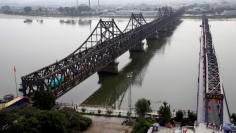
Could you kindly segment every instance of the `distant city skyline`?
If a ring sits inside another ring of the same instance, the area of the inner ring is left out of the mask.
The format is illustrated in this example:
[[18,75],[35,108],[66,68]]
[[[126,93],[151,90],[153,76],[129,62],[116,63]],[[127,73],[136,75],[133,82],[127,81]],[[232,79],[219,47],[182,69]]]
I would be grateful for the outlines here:
[[[142,0],[128,0],[130,1],[124,0],[100,0],[100,4],[103,5],[120,5],[131,4],[135,5],[144,3],[145,4],[170,4],[177,3],[175,4],[181,3],[185,3],[189,2],[193,3],[202,2],[222,2],[224,1],[231,2],[229,1],[236,2],[236,0],[197,0],[199,1],[193,0],[145,0],[145,2]],[[31,5],[48,6],[52,5],[57,6],[71,6],[79,4],[88,4],[88,0],[0,0],[0,4],[19,5]],[[92,6],[96,6],[98,2],[98,0],[91,0],[91,4]]]

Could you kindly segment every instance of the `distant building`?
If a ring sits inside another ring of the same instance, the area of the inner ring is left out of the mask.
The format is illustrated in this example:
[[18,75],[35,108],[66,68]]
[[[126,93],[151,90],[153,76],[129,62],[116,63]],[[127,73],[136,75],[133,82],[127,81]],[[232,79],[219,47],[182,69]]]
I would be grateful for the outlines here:
[[118,16],[125,17],[129,17],[132,13],[139,14],[137,13],[142,13],[144,17],[153,17],[157,16],[157,13],[159,12],[155,11],[150,11],[136,10],[124,10],[118,9],[120,10],[109,12],[107,12],[103,15],[106,16],[115,16],[120,17]]
[[223,10],[225,11],[221,14],[228,16],[236,16],[236,10]]

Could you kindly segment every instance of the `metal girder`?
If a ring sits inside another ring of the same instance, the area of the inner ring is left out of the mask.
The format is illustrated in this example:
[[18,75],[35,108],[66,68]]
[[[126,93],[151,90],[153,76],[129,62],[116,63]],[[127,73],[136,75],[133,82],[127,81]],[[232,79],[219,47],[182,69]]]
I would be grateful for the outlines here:
[[100,20],[93,31],[83,44],[77,49],[69,55],[63,59],[32,73],[22,77],[22,89],[23,95],[30,96],[32,95],[34,91],[43,90],[47,90],[52,92],[58,97],[64,94],[72,88],[96,72],[99,71],[107,65],[112,62],[121,55],[130,49],[134,47],[142,40],[150,36],[157,31],[162,29],[162,27],[166,26],[173,21],[177,19],[183,13],[184,9],[180,9],[174,13],[169,16],[163,16],[161,20],[155,20],[149,23],[147,23],[141,14],[138,15],[132,14],[129,22],[127,27],[133,26],[133,29],[126,32],[122,32],[118,27],[113,19],[110,21],[106,21]]
[[137,14],[132,13],[129,21],[125,29],[124,28],[124,33],[132,30],[143,25],[147,24],[147,23],[142,14],[141,13]]
[[164,16],[171,16],[173,14],[173,10],[172,7],[165,6],[167,7],[163,7],[158,9],[157,18],[160,18]]
[[222,99],[223,97],[222,86],[220,78],[219,70],[218,65],[217,58],[215,54],[215,50],[213,45],[212,42],[212,38],[208,22],[208,20],[205,16],[203,19],[203,23],[202,25],[204,29],[204,38],[206,57],[205,55],[206,65],[206,78],[207,82],[206,83],[206,87],[207,97],[212,98],[218,98]]

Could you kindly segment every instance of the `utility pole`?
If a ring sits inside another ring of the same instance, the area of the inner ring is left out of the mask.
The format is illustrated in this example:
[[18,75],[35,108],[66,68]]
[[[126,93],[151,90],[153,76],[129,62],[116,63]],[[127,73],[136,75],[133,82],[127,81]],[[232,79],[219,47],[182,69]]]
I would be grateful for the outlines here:
[[89,4],[90,9],[91,7],[91,2],[92,1],[88,0]]
[[127,74],[127,77],[129,81],[127,82],[129,82],[128,95],[128,101],[129,111],[128,112],[130,113],[128,117],[128,122],[131,122],[132,106],[132,98],[131,85],[131,81],[133,76],[133,72],[131,72]]

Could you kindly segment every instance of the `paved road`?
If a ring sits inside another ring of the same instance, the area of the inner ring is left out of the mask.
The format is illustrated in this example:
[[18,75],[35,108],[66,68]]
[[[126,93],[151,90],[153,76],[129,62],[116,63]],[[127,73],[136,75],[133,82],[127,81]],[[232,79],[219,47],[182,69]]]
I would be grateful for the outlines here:
[[122,118],[107,117],[97,116],[86,116],[92,119],[93,123],[91,127],[86,131],[83,133],[130,133],[132,129],[132,127],[126,126],[121,125],[121,123],[126,119]]
[[209,123],[213,123],[219,125],[221,125],[220,118],[220,114],[218,105],[216,100],[212,99],[213,100],[209,100],[208,103],[208,121]]

